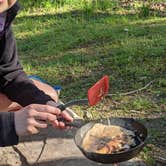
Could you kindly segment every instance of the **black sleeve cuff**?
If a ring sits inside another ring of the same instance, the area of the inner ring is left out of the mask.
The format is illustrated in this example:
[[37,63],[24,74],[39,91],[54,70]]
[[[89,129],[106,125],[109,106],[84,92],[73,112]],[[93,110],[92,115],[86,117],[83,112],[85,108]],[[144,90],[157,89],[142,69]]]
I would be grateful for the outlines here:
[[16,133],[15,128],[14,117],[14,113],[12,112],[1,112],[0,115],[0,145],[1,147],[5,146],[9,146],[18,144],[18,141],[19,139]]
[[7,83],[7,85],[2,88],[2,92],[7,95],[9,99],[18,103],[22,106],[26,106],[30,104],[45,104],[49,101],[53,101],[53,99],[42,91],[43,90],[38,89],[34,84],[26,75],[23,71],[21,71],[16,78],[12,81]]

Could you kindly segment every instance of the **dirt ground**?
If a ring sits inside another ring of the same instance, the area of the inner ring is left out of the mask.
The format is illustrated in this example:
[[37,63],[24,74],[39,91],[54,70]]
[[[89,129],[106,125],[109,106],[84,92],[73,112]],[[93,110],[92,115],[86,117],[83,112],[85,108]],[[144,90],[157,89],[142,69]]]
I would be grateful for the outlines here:
[[[50,127],[49,126],[48,130],[44,130],[38,135],[33,136],[26,138],[21,138],[20,143],[16,146],[10,147],[0,148],[0,166],[31,166],[29,165],[38,166],[90,166],[94,166],[98,165],[100,166],[104,166],[104,164],[97,163],[89,160],[85,158],[78,148],[76,146],[73,139],[74,135],[76,131],[75,129],[64,131],[56,130]],[[119,163],[118,166],[145,166],[144,162],[136,158],[135,158],[131,160],[123,163]],[[112,166],[111,164],[107,164],[108,166]]]

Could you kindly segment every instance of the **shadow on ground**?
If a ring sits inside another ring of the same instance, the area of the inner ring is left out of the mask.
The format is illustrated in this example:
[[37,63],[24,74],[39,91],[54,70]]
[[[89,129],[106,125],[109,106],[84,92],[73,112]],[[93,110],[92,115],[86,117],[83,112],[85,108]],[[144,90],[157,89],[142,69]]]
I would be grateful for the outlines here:
[[[87,159],[81,158],[64,158],[60,159],[52,161],[38,162],[40,163],[33,164],[33,166],[97,166],[97,165],[101,166],[105,166],[105,164],[98,163],[91,161]],[[136,161],[127,161],[122,163],[118,163],[118,165],[116,166],[144,166],[146,165],[142,162],[138,160],[138,161],[134,162]],[[20,166],[31,166],[28,164],[23,164]],[[113,166],[113,164],[107,164],[107,166]],[[10,165],[0,165],[1,166],[12,166]]]

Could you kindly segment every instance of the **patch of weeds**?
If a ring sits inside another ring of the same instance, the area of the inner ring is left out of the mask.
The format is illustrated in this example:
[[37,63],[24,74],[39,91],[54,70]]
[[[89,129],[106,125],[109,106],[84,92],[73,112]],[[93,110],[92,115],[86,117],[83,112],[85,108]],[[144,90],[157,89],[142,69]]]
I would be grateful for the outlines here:
[[159,86],[162,87],[166,87],[166,79],[162,78],[164,79],[160,79],[159,82]]
[[[153,129],[149,129],[149,138],[148,142],[155,144],[159,146],[164,146],[165,138],[165,134],[166,134],[164,130],[164,124],[163,124],[159,126],[156,127],[156,129],[154,125]],[[162,127],[162,129],[160,130],[157,128]],[[162,123],[161,121],[160,123]]]
[[152,156],[152,148],[147,146],[146,146],[140,154],[140,157],[145,161],[148,166],[155,166],[155,161]]
[[118,1],[116,0],[111,1],[109,0],[103,0],[105,1],[101,0],[98,0],[97,4],[98,8],[99,9],[103,11],[108,10],[106,9],[110,9],[114,10],[120,7]]
[[165,91],[164,90],[162,91],[158,91],[160,92],[156,95],[158,102],[158,103],[162,104],[166,104],[166,89]]
[[150,5],[148,4],[146,4],[142,3],[144,4],[140,7],[139,11],[140,9],[139,16],[141,17],[148,18],[146,17],[150,16]]
[[127,106],[131,109],[139,110],[144,109],[148,109],[156,106],[153,104],[155,103],[151,103],[153,102],[149,99],[145,97],[139,97],[141,96],[137,97],[136,99],[131,100],[129,105]]
[[156,87],[154,87],[156,88],[152,90],[153,96],[154,94],[154,99],[155,99],[157,104],[166,104],[166,79],[160,79]]

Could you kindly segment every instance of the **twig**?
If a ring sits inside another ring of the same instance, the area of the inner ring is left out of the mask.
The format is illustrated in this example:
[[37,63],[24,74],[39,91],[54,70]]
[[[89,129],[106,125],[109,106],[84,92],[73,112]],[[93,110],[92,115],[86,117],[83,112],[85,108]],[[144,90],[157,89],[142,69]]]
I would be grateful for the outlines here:
[[118,93],[114,94],[107,94],[106,97],[110,97],[119,95],[122,96],[130,95],[136,93],[137,93],[146,89],[156,80],[152,80],[154,81],[151,81],[143,87],[139,89],[128,92],[124,93],[116,94]]
[[166,164],[166,158],[165,158],[158,156],[153,157],[155,158],[155,160],[161,163],[162,163]]

